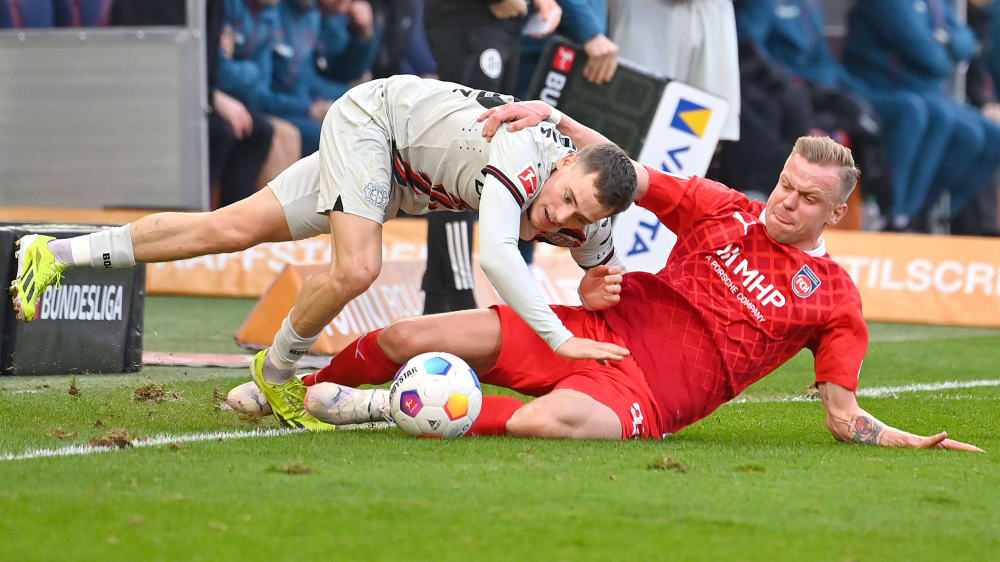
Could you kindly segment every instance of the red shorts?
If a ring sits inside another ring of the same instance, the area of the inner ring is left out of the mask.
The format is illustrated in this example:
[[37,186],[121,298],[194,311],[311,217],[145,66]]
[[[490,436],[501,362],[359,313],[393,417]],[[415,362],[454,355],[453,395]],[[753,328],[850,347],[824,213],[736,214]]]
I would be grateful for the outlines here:
[[[512,389],[530,396],[540,396],[557,389],[571,389],[585,394],[612,409],[621,421],[623,439],[633,438],[662,437],[661,419],[642,371],[630,355],[620,362],[609,362],[603,366],[593,360],[570,360],[557,355],[508,305],[491,306],[498,313],[502,329],[502,347],[495,367],[480,377],[483,382]],[[623,340],[611,331],[600,313],[585,310],[580,307],[552,306],[553,310],[571,332],[577,336],[627,347]]]

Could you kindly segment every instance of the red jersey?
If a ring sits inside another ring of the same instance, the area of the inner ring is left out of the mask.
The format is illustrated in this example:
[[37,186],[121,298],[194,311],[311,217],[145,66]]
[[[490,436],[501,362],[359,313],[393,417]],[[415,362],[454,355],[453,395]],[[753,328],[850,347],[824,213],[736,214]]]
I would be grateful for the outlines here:
[[650,210],[679,237],[664,268],[655,275],[641,271],[624,275],[621,303],[604,311],[605,320],[625,341],[647,379],[664,422],[662,430],[671,433],[702,418],[805,348],[814,353],[816,382],[833,382],[854,391],[869,339],[858,291],[848,274],[826,254],[825,245],[810,253],[775,241],[765,232],[764,205],[722,185],[702,178],[674,176],[650,169],[650,189],[638,204]]

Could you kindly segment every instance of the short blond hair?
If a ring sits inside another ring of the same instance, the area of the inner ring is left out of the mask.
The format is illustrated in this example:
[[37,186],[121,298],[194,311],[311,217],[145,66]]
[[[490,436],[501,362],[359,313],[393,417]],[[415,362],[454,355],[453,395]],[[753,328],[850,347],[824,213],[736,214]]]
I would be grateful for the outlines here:
[[841,203],[845,203],[859,182],[861,175],[861,170],[856,166],[851,150],[828,137],[822,136],[802,136],[797,139],[791,154],[800,156],[811,163],[823,166],[838,166],[841,183]]

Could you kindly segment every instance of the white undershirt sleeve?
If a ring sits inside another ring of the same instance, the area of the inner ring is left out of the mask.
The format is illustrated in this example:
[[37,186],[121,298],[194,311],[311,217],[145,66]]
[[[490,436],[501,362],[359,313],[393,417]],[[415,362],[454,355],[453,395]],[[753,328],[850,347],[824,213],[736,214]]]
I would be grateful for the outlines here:
[[479,209],[480,264],[485,274],[503,299],[552,349],[556,349],[573,336],[551,309],[537,288],[526,263],[518,250],[517,244],[522,211],[511,195],[494,177],[488,176],[483,187]]

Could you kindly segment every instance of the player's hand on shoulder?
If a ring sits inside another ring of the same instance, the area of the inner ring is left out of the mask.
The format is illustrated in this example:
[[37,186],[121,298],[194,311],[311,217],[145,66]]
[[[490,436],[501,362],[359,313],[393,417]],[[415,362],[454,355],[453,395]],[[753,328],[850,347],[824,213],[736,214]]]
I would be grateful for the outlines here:
[[584,338],[572,337],[555,350],[557,354],[563,357],[571,359],[594,359],[603,364],[604,361],[620,361],[630,354],[629,350],[623,347],[610,343],[596,341]]
[[590,310],[602,310],[612,307],[620,301],[621,284],[623,279],[621,267],[601,265],[589,269],[581,280],[579,288],[579,293],[582,303]]
[[491,140],[501,125],[507,123],[507,131],[515,132],[525,128],[537,125],[550,116],[553,108],[542,101],[523,101],[525,102],[510,103],[488,109],[477,118],[478,122],[486,121],[483,128],[483,136]]

